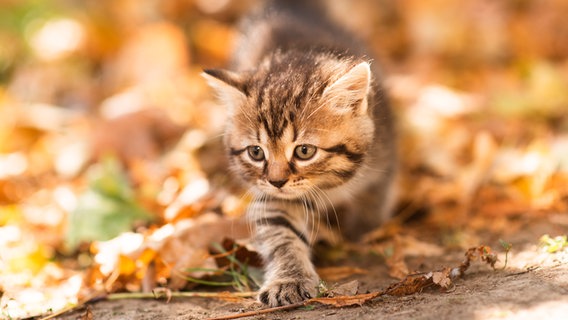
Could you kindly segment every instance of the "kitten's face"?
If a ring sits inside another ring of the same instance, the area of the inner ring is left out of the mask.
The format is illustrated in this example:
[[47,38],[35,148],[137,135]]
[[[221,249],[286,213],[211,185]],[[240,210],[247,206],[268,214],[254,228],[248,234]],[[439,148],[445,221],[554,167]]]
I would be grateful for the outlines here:
[[278,198],[293,199],[312,194],[321,189],[329,189],[342,185],[353,177],[361,166],[372,142],[374,130],[373,122],[367,111],[367,95],[370,83],[369,65],[364,62],[355,66],[338,65],[318,72],[293,72],[293,65],[275,66],[246,75],[214,70],[207,71],[210,82],[229,106],[230,118],[227,128],[225,142],[230,151],[230,163],[237,176],[264,193]]

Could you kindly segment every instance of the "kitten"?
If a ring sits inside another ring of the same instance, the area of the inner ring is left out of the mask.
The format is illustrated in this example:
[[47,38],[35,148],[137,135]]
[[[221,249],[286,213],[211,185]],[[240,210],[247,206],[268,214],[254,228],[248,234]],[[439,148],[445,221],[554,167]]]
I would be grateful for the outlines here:
[[325,15],[325,8],[314,1],[280,1],[269,2],[265,7],[248,18],[243,25],[243,35],[234,56],[233,71],[215,69],[205,70],[204,75],[228,108],[229,116],[225,138],[232,170],[250,187],[255,198],[248,210],[248,217],[255,226],[255,243],[265,261],[265,281],[259,293],[259,301],[270,306],[292,304],[316,295],[319,278],[310,259],[310,249],[319,220],[337,225],[347,238],[355,239],[376,227],[389,216],[396,165],[393,125],[390,109],[378,80],[378,73],[372,69],[369,57],[353,35],[345,31]]

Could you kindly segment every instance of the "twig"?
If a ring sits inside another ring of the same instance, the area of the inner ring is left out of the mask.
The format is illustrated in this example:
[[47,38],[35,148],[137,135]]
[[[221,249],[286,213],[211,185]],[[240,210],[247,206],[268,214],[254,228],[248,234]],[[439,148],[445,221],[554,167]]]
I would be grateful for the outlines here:
[[246,317],[257,316],[257,315],[292,309],[293,309],[309,305],[312,301],[307,299],[306,301],[298,303],[282,306],[263,309],[252,311],[229,315],[211,318],[206,320],[219,320],[236,319]]

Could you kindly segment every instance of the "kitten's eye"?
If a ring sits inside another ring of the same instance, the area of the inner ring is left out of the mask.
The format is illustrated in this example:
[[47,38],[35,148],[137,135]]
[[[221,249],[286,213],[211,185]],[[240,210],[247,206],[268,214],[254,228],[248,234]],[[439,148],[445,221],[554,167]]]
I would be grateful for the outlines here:
[[308,160],[312,158],[315,154],[318,148],[312,145],[304,144],[306,145],[300,145],[295,148],[294,153],[295,157],[296,157],[301,160]]
[[261,161],[265,159],[265,157],[263,149],[259,146],[248,146],[247,149],[248,155],[255,161]]

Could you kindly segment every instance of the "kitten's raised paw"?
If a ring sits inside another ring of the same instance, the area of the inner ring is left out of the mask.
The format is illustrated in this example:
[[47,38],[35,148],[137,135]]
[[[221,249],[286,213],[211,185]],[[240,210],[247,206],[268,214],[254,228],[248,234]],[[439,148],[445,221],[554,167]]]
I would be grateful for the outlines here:
[[311,288],[306,285],[309,281],[304,282],[292,280],[294,281],[273,282],[269,284],[265,284],[261,290],[258,297],[259,301],[268,306],[273,307],[297,303],[313,297],[316,295],[316,290],[315,286],[311,287]]

